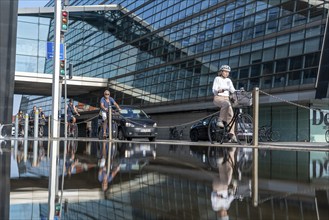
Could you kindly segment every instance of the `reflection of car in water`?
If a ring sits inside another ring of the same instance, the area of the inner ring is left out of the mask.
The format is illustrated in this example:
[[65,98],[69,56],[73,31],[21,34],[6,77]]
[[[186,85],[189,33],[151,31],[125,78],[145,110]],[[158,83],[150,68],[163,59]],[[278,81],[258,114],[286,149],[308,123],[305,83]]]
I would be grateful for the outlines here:
[[153,120],[142,110],[138,108],[131,106],[120,106],[121,108],[120,115],[122,116],[118,122],[118,139],[123,140],[127,139],[128,140],[132,140],[132,138],[147,138],[151,141],[154,141],[157,135],[157,123]]
[[135,143],[133,144],[124,144],[120,149],[119,161],[120,165],[120,172],[131,171],[136,171],[140,170],[149,163],[149,162],[151,158],[155,159],[156,155],[156,148],[154,145],[141,143]]

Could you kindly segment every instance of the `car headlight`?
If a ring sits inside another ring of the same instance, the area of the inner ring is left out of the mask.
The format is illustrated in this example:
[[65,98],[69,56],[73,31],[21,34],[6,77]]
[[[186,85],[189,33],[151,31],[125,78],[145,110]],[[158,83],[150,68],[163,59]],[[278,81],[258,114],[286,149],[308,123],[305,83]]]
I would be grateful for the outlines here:
[[135,127],[135,125],[129,122],[126,122],[125,125],[127,127]]
[[155,123],[154,122],[153,127],[157,127],[157,123]]

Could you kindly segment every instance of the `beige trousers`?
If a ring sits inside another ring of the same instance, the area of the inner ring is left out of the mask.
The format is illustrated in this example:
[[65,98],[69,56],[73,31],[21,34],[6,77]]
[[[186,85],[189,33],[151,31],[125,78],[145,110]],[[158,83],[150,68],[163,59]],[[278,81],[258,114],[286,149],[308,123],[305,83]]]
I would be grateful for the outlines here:
[[[231,104],[229,100],[229,97],[223,96],[214,96],[214,100],[213,101],[214,105],[218,106],[220,109],[219,119],[228,123],[230,122],[233,117],[233,110]],[[230,129],[229,133],[234,134],[235,129],[235,125],[233,125],[231,131]]]

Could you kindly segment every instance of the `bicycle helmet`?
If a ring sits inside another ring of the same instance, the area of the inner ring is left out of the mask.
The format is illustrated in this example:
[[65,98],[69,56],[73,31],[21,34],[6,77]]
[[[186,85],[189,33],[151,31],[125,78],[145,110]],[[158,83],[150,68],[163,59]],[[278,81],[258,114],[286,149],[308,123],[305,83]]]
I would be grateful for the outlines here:
[[220,71],[224,71],[222,70],[230,72],[231,70],[230,66],[226,65],[222,65],[219,70]]

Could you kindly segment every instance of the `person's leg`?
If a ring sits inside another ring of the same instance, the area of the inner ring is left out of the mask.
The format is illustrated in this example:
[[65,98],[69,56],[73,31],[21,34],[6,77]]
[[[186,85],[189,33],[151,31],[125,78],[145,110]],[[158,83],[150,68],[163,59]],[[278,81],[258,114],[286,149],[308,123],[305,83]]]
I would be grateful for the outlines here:
[[107,128],[106,130],[107,126],[107,116],[106,112],[102,112],[103,126],[103,137],[107,138],[105,137],[107,136],[106,133]]
[[214,105],[218,106],[220,109],[219,118],[217,124],[217,126],[222,127],[224,127],[223,120],[224,122],[225,112],[226,112],[225,109],[226,104],[225,99],[225,97],[219,96],[215,96],[213,101]]

